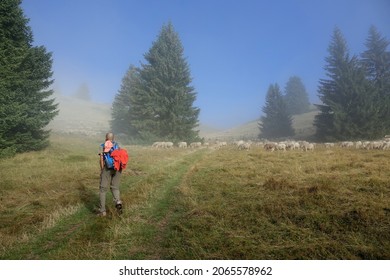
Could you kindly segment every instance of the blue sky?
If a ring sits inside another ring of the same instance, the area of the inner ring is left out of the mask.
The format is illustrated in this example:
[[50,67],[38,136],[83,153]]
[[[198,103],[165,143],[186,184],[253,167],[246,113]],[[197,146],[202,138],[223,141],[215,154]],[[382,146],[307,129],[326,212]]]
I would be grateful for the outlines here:
[[195,104],[201,111],[199,119],[201,123],[222,128],[232,127],[256,119],[261,115],[267,89],[271,83],[278,83],[283,90],[289,78],[294,75],[301,77],[312,103],[318,102],[317,91],[319,79],[325,78],[324,61],[334,28],[339,26],[346,40],[351,54],[359,54],[364,51],[369,27],[374,24],[381,34],[390,41],[390,0],[235,0],[110,0],[23,0],[22,7],[34,33],[34,45],[43,45],[53,54],[54,88],[64,95],[74,94],[82,84],[86,83],[94,101],[111,103],[120,88],[122,79],[130,65],[139,66],[144,60],[143,55],[149,50],[164,24],[171,21],[182,42],[186,59],[189,64],[197,97]]

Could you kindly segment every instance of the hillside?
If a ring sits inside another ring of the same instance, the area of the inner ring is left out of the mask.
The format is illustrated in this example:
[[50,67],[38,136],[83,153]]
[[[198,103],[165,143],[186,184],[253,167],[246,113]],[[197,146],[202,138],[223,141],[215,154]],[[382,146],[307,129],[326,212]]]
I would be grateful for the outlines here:
[[[82,100],[74,97],[68,96],[56,95],[56,102],[59,103],[59,115],[49,124],[48,128],[57,133],[92,135],[100,135],[109,130],[109,122],[111,118],[111,105]],[[213,140],[217,139],[222,140],[257,139],[259,132],[257,119],[252,121],[226,130],[220,130],[203,123],[198,127],[200,136],[208,140]],[[314,133],[313,121],[317,111],[313,111],[300,115],[294,116],[293,121],[293,125],[296,132],[296,138],[301,139],[311,137]]]
[[103,104],[82,100],[71,96],[55,95],[56,102],[59,104],[59,113],[49,125],[48,128],[55,132],[72,134],[93,135],[100,134],[109,130],[109,121],[111,117],[111,113],[110,104]]
[[[255,120],[245,124],[222,131],[217,131],[206,133],[200,135],[206,139],[232,140],[245,139],[255,139],[258,137],[260,130],[259,132],[258,124],[259,120]],[[295,130],[296,134],[295,139],[305,139],[309,138],[314,134],[315,130],[313,123],[314,117],[319,112],[314,110],[307,113],[302,114],[293,116],[293,126]]]

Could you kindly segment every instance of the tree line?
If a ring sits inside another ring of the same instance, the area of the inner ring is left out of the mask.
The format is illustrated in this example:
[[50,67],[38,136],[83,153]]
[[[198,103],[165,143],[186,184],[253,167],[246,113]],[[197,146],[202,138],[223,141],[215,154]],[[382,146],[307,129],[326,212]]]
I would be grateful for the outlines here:
[[[319,111],[314,120],[314,125],[316,129],[315,138],[319,141],[336,141],[365,139],[369,140],[381,138],[390,133],[390,53],[387,49],[390,42],[380,34],[373,25],[369,30],[368,37],[365,44],[366,50],[358,56],[349,54],[347,43],[339,28],[335,28],[328,49],[329,54],[325,59],[326,78],[320,79],[318,93],[321,104],[315,104]],[[288,109],[289,101],[283,98],[278,85],[270,85],[266,98],[266,103],[262,110],[264,114],[259,124],[260,132],[260,137],[271,138],[291,137],[295,134],[292,125],[292,111]]]

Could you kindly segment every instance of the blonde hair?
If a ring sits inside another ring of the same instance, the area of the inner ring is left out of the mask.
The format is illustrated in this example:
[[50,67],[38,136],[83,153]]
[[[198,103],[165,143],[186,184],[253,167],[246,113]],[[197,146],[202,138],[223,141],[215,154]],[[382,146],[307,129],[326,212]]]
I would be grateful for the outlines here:
[[110,141],[114,140],[114,134],[112,132],[108,132],[106,135],[106,140],[112,140]]

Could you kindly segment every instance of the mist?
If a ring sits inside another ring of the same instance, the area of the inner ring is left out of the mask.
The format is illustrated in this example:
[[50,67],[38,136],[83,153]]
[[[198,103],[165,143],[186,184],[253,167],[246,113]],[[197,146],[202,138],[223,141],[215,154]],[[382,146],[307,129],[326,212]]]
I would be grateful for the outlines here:
[[58,104],[59,113],[48,126],[48,128],[57,133],[74,134],[89,136],[101,135],[105,135],[106,132],[110,130],[109,122],[111,118],[111,104],[98,103],[75,96],[66,96],[56,92],[54,96],[56,101]]

